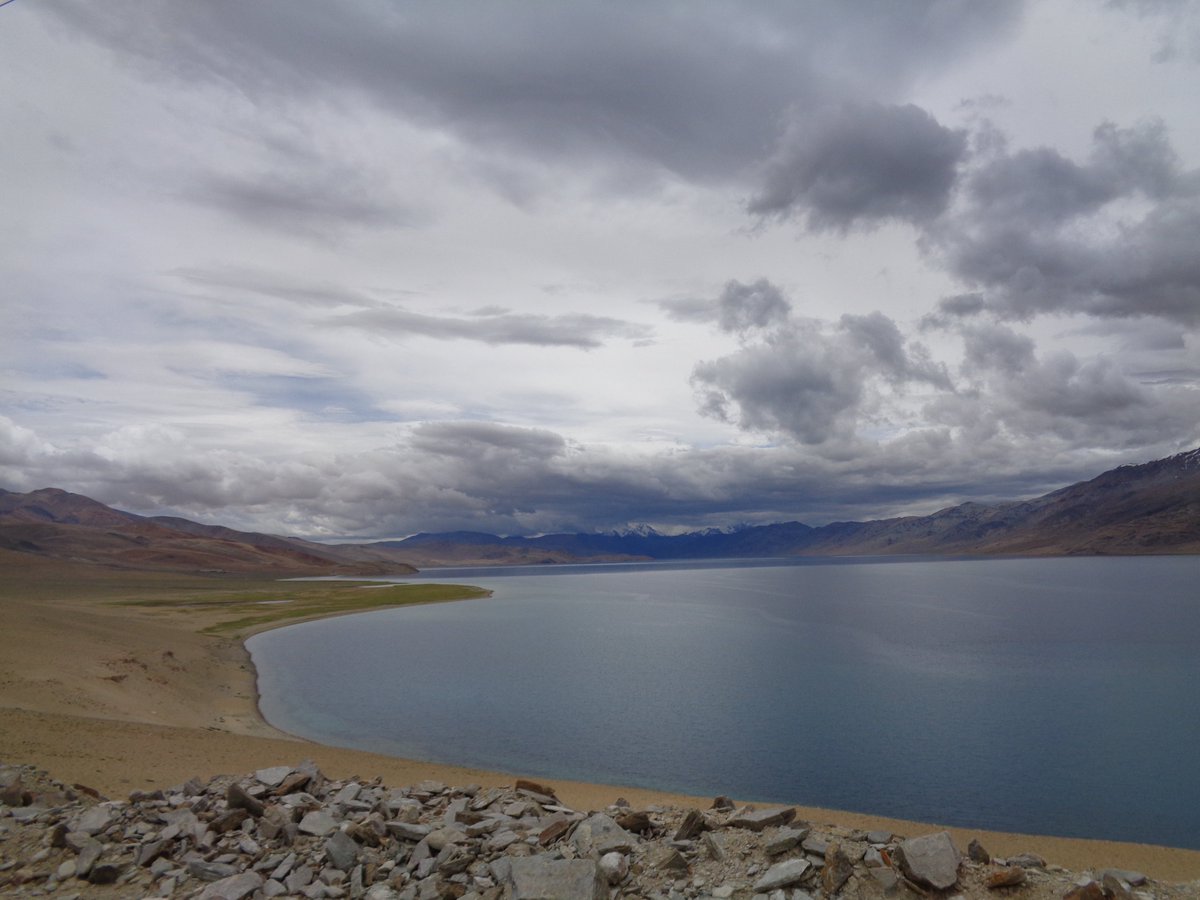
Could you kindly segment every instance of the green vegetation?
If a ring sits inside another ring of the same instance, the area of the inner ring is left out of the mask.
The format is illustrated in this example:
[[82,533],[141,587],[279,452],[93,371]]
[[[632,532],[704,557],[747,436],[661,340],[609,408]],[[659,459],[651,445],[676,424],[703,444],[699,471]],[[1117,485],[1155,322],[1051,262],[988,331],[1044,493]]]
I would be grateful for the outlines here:
[[363,585],[357,582],[277,582],[256,590],[208,591],[190,595],[123,602],[121,605],[221,613],[220,620],[201,629],[201,633],[226,635],[243,634],[277,622],[321,617],[382,608],[483,598],[491,594],[486,590],[466,585],[434,584]]
[[488,590],[466,585],[405,583],[394,584],[360,581],[288,581],[269,576],[239,575],[200,575],[180,573],[126,571],[59,560],[51,560],[0,550],[0,616],[7,602],[31,602],[48,607],[79,604],[96,608],[123,609],[151,620],[168,619],[198,633],[238,638],[272,624],[390,607],[490,597]]

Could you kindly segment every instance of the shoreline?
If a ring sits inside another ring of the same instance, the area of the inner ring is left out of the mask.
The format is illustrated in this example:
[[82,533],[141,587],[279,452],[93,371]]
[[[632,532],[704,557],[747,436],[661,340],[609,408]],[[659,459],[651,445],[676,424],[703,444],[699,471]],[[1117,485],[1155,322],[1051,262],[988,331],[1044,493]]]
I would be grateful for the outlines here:
[[[0,597],[11,634],[0,656],[0,762],[32,764],[64,782],[85,784],[115,798],[134,790],[161,788],[192,778],[236,773],[312,759],[331,776],[381,777],[392,787],[433,779],[449,784],[511,785],[519,777],[551,782],[564,802],[576,809],[603,809],[621,796],[637,808],[655,805],[707,808],[713,799],[663,791],[549,778],[539,772],[501,772],[390,756],[320,744],[274,727],[261,715],[254,662],[243,641],[253,634],[301,622],[297,619],[266,623],[229,638],[200,634],[205,618],[188,609],[146,610],[114,605],[109,596],[127,596],[123,583],[166,580],[107,574],[111,592],[98,596],[95,570],[64,574],[41,569],[27,587],[12,584]],[[1010,855],[1031,851],[1074,871],[1112,867],[1141,871],[1160,881],[1185,882],[1200,879],[1200,851],[1144,844],[946,827],[961,848],[976,837],[995,855]],[[941,829],[941,825],[796,804],[800,819],[914,836]],[[79,597],[79,584],[90,586],[92,597]],[[172,578],[194,589],[196,581],[179,576]]]

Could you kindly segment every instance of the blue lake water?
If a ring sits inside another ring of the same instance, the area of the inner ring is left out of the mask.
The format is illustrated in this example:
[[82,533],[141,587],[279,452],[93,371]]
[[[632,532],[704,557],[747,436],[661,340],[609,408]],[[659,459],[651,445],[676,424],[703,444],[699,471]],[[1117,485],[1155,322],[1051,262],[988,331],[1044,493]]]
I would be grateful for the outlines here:
[[262,713],[279,728],[325,743],[524,774],[821,806],[971,827],[1200,847],[1200,557],[1001,560],[758,561],[425,571],[418,580],[472,583],[495,591],[491,599],[372,612],[292,626],[255,636],[247,643],[259,672]]

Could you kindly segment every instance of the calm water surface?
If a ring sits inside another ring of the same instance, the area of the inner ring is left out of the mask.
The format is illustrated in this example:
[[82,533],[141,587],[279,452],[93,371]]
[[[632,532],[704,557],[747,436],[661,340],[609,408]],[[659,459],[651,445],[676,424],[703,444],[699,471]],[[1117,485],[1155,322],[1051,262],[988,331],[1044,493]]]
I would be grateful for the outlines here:
[[492,589],[492,599],[374,612],[293,626],[258,635],[247,642],[258,670],[263,714],[279,728],[323,742],[416,758],[545,776],[814,805],[984,828],[1200,847],[1200,557],[906,561],[774,561],[491,569],[429,570],[419,579],[467,582]]

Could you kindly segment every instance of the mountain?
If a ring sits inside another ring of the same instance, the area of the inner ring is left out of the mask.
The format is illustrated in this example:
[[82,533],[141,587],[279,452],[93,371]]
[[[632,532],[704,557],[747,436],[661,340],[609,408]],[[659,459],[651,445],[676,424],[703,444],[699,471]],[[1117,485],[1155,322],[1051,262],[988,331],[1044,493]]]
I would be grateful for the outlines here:
[[503,537],[473,533],[423,534],[386,544],[417,565],[527,563],[590,560],[729,558],[908,554],[1117,555],[1177,553],[1200,553],[1200,448],[1163,460],[1115,469],[1035,499],[996,504],[965,503],[927,515],[861,522],[838,522],[815,528],[797,522],[747,527],[728,533],[714,530],[669,536],[642,529],[620,534],[555,534],[532,537]]
[[174,517],[144,517],[112,508],[84,496],[52,488],[22,494],[0,490],[0,548],[127,569],[207,572],[270,573],[285,575],[350,574],[404,574],[417,571],[386,549],[357,545],[328,546],[302,540],[238,531],[221,526],[205,525]]
[[1116,469],[1034,499],[995,504],[965,503],[930,514],[862,522],[839,522],[815,528],[796,522],[668,535],[644,527],[621,532],[502,537],[478,532],[421,533],[402,540],[360,544],[325,545],[294,538],[244,532],[173,517],[144,517],[111,508],[86,497],[51,488],[21,494],[0,490],[0,548],[126,568],[295,574],[398,574],[415,571],[414,565],[498,565],[678,559],[907,554],[1115,555],[1200,553],[1200,452],[1200,448],[1166,459]]

